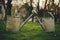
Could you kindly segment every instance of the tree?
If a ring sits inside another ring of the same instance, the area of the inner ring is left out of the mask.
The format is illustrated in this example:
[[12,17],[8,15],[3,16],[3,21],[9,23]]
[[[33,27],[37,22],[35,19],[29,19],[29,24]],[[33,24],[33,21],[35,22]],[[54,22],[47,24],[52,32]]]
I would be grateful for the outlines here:
[[8,0],[7,5],[7,15],[10,15],[11,17],[11,11],[12,3],[11,5],[12,0]]
[[12,0],[6,0],[8,1],[6,5],[8,6],[6,7],[5,8],[5,16],[4,20],[6,21],[7,19],[7,15],[10,15],[11,17],[11,9],[12,5],[11,4]]

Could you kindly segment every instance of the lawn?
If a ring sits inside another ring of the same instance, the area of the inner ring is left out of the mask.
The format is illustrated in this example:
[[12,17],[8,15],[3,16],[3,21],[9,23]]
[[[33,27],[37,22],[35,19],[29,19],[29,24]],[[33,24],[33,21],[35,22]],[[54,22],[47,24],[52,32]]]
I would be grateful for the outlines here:
[[[59,36],[60,38],[60,24],[55,24],[56,33],[55,31],[55,33],[51,32],[43,32],[41,27],[38,22],[29,22],[24,25],[24,26],[20,31],[16,33],[8,32],[5,31],[5,22],[4,21],[0,21],[0,40],[60,40]],[[56,35],[55,36],[55,34],[56,34]]]

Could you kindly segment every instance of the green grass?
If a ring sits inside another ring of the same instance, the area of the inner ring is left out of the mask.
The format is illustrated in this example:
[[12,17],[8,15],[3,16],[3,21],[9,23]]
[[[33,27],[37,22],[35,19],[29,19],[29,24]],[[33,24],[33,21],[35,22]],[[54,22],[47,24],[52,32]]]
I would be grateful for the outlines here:
[[56,24],[56,28],[55,26],[56,30],[56,39],[59,40],[60,40],[60,24]]
[[[60,24],[56,24],[55,29],[56,27],[56,32],[54,33],[50,32],[52,33],[43,32],[41,26],[40,27],[39,23],[35,22],[29,22],[27,23],[26,23],[22,29],[17,33],[8,32],[4,31],[4,33],[2,33],[0,32],[1,33],[0,36],[0,40],[60,40],[59,36],[60,38]],[[4,22],[3,24],[1,20],[0,22],[0,26],[2,26],[3,28]],[[55,35],[56,33],[56,37]],[[4,27],[5,27],[5,26],[4,25]]]

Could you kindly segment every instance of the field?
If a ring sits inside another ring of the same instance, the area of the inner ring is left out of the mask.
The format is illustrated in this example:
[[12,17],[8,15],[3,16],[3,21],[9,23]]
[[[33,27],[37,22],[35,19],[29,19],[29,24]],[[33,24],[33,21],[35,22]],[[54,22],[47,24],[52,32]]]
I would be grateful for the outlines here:
[[30,22],[26,23],[22,29],[18,32],[17,33],[9,32],[5,31],[5,26],[6,28],[5,23],[5,22],[0,20],[0,40],[60,40],[59,36],[60,38],[60,24],[57,24],[56,22],[55,27],[56,31],[54,32],[44,32],[38,22]]

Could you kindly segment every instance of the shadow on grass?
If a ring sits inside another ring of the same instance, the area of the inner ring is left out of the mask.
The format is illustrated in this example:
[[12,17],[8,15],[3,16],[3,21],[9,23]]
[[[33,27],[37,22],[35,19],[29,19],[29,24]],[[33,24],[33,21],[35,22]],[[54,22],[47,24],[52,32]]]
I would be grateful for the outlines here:
[[15,40],[15,38],[11,38],[7,37],[7,34],[10,34],[12,32],[6,32],[5,28],[6,30],[6,25],[5,21],[1,20],[0,21],[0,40]]
[[0,31],[0,40],[15,40],[17,39],[11,36],[12,35],[16,33],[4,31]]
[[5,31],[4,33],[5,29],[5,25],[4,21],[0,20],[0,40],[4,40],[5,38],[5,34],[4,36]]
[[56,40],[60,40],[60,23],[57,24],[56,22],[56,28],[55,26],[56,30]]

